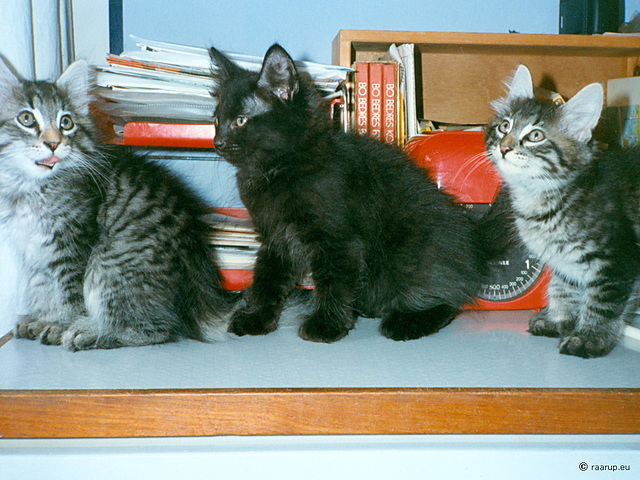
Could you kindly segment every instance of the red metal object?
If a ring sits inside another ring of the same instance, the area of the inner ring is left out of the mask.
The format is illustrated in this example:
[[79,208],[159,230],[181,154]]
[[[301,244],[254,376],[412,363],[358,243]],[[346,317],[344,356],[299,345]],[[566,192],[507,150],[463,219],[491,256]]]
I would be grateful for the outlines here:
[[411,138],[405,147],[405,152],[420,166],[426,168],[439,186],[452,195],[461,203],[491,203],[495,197],[499,188],[501,180],[499,175],[485,154],[484,137],[483,132],[464,132],[436,132]]
[[[484,133],[480,131],[453,131],[451,132],[435,132],[414,137],[405,145],[405,152],[419,165],[427,169],[432,177],[441,188],[455,197],[458,202],[466,204],[487,204],[492,202],[499,189],[501,178],[486,155],[484,143]],[[477,299],[475,304],[468,307],[472,309],[493,310],[517,310],[532,309],[539,310],[547,304],[546,290],[550,275],[549,269],[545,268],[542,274],[528,290],[516,298],[504,301],[492,301]]]

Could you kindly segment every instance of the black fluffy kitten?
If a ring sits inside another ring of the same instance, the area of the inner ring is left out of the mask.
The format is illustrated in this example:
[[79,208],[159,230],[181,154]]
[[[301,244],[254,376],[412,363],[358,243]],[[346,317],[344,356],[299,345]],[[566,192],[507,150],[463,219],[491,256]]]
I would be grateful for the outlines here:
[[302,339],[331,343],[345,336],[353,326],[358,315],[382,318],[381,334],[396,340],[414,339],[434,332],[448,324],[477,291],[484,269],[471,224],[461,209],[429,179],[427,172],[412,163],[400,150],[367,137],[342,133],[333,129],[322,100],[311,84],[299,75],[291,58],[278,44],[268,49],[260,73],[244,71],[215,49],[210,50],[219,87],[215,147],[224,158],[238,168],[237,181],[240,194],[263,240],[256,264],[254,283],[246,293],[246,305],[234,313],[228,330],[236,334],[265,334],[276,329],[284,300],[305,274],[311,272],[315,286],[312,311],[299,329]]

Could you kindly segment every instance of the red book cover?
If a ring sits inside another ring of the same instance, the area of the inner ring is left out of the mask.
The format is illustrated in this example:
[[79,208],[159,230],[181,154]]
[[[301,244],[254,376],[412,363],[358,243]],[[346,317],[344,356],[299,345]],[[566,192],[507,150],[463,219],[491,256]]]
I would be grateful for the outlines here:
[[356,132],[360,134],[368,134],[369,112],[369,65],[365,62],[356,62],[355,67],[355,86],[356,108]]
[[383,87],[382,91],[383,95],[382,130],[382,140],[387,143],[393,144],[397,144],[397,119],[397,88],[396,71],[397,65],[394,63],[387,63],[382,65],[383,72],[382,77],[383,83]]
[[382,63],[369,63],[369,104],[370,108],[369,119],[369,134],[376,139],[381,140],[382,134],[382,104],[383,100],[382,83]]
[[213,142],[215,135],[215,126],[211,124],[188,124],[166,123],[138,122],[129,122],[124,127],[122,144],[126,145],[139,146],[170,147],[195,148],[214,148]]

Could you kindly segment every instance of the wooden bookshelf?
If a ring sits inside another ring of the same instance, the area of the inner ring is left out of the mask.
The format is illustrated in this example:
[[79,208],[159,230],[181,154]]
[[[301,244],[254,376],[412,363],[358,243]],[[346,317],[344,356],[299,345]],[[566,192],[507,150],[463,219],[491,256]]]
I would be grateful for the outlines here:
[[419,117],[449,123],[473,124],[486,123],[491,115],[490,102],[504,94],[503,82],[521,62],[531,69],[534,84],[570,97],[586,84],[605,81],[610,78],[632,76],[638,67],[640,54],[640,37],[604,35],[591,36],[581,35],[486,34],[480,33],[420,32],[354,30],[341,30],[333,41],[332,50],[333,63],[349,67],[355,61],[372,61],[383,55],[391,44],[413,43],[415,47]]

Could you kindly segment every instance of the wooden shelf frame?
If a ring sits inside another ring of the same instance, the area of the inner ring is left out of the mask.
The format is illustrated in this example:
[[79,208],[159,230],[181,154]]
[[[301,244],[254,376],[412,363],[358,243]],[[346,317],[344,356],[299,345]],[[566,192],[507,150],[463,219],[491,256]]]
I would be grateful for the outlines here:
[[172,390],[82,390],[0,391],[0,438],[79,438],[168,437],[234,435],[456,434],[640,434],[640,389],[344,389],[238,389]]
[[452,123],[473,124],[486,123],[491,116],[490,102],[504,94],[503,82],[521,62],[531,69],[534,84],[570,97],[587,84],[614,78],[632,76],[639,66],[640,52],[640,36],[597,35],[504,34],[351,30],[341,30],[332,42],[332,62],[344,66],[350,66],[356,61],[374,61],[386,52],[391,44],[413,43],[415,47],[418,107],[421,118]]
[[374,54],[384,53],[391,44],[413,43],[420,49],[430,49],[444,53],[457,52],[470,54],[477,50],[497,55],[514,54],[522,54],[588,56],[626,57],[629,61],[627,76],[632,76],[640,51],[640,38],[636,36],[608,35],[581,35],[486,33],[462,32],[427,32],[372,30],[340,30],[332,42],[332,63],[348,67],[362,51]]

